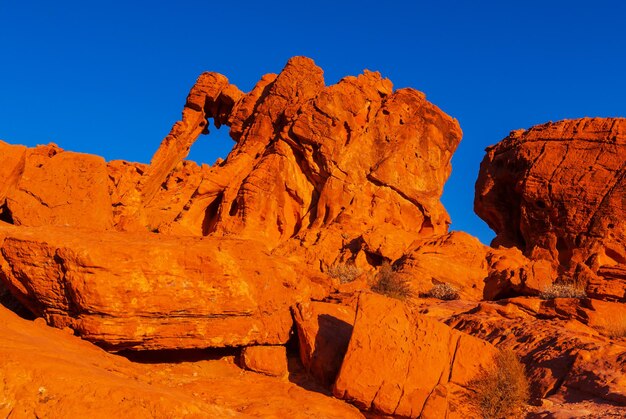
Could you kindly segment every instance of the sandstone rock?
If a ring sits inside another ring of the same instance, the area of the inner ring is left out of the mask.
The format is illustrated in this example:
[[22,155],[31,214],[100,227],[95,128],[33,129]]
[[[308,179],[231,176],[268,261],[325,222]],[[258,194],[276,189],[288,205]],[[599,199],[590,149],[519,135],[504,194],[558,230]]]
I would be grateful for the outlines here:
[[[330,264],[341,254],[363,253],[396,260],[416,237],[447,232],[448,216],[439,199],[450,170],[450,159],[461,137],[458,123],[425,100],[424,95],[412,89],[393,90],[391,82],[372,72],[345,78],[334,86],[324,86],[323,71],[308,58],[296,57],[290,60],[280,74],[264,76],[250,93],[243,94],[224,77],[214,73],[204,73],[190,92],[181,121],[176,123],[140,178],[132,171],[118,179],[117,184],[128,185],[133,178],[135,186],[115,196],[121,197],[116,208],[121,229],[149,228],[167,233],[261,238],[272,248],[282,245],[278,252],[286,256],[297,249],[311,262]],[[205,132],[211,117],[217,125],[227,125],[236,144],[226,160],[210,168],[194,169],[181,175],[180,164],[198,135]],[[179,176],[189,186],[177,196],[176,204],[172,205],[171,186],[177,185],[171,178]]]
[[109,418],[113,417],[162,418],[292,417],[297,418],[363,418],[356,408],[332,398],[306,390],[286,381],[243,371],[227,358],[189,362],[167,362],[138,364],[120,356],[110,354],[76,337],[52,328],[37,326],[0,307],[0,417],[80,417]]
[[410,247],[406,254],[394,263],[396,272],[409,281],[417,293],[425,295],[437,284],[449,284],[458,290],[460,298],[470,300],[491,300],[518,295],[537,295],[556,278],[556,272],[548,261],[534,261],[527,259],[518,249],[490,248],[482,244],[474,237],[462,232],[453,232],[446,235],[418,240]]
[[355,313],[354,309],[346,305],[317,302],[299,304],[294,308],[293,312],[298,334],[300,358],[306,370],[322,384],[329,387],[334,383],[344,358],[352,332]]
[[80,227],[101,230],[109,229],[113,226],[111,202],[109,194],[107,170],[104,160],[99,157],[80,153],[66,152],[53,144],[29,149],[19,146],[11,146],[0,141],[0,148],[3,180],[0,189],[0,219],[11,224],[28,226],[51,225]]
[[[626,118],[584,118],[540,125],[525,131],[515,131],[497,145],[488,148],[476,185],[475,210],[497,234],[493,244],[518,247],[533,259],[546,259],[560,266],[562,274],[582,282],[592,280],[604,268],[622,270],[626,262],[626,223],[623,216],[626,205]],[[618,275],[612,279],[620,283],[616,293],[610,291],[608,296],[624,301],[625,281]],[[596,296],[608,295],[596,288]]]
[[467,417],[468,407],[465,399],[460,395],[481,370],[491,364],[496,349],[486,342],[453,330],[444,324],[414,312],[398,301],[374,294],[362,294],[359,300],[354,327],[346,355],[334,388],[335,396],[352,402],[364,409],[370,409],[384,414],[408,417],[433,416],[446,417]]
[[486,279],[489,274],[486,258],[488,250],[479,240],[465,233],[459,232],[452,233],[417,242],[396,264],[396,271],[410,281],[416,292],[426,294],[435,285],[445,283],[449,284],[459,290],[459,294],[462,299],[482,300]]
[[[558,299],[547,301],[529,298],[517,298],[496,303],[480,303],[475,309],[451,316],[447,323],[459,330],[494,343],[498,348],[512,348],[525,364],[533,398],[537,400],[559,394],[567,398],[567,394],[576,391],[578,400],[604,399],[604,403],[622,403],[624,386],[620,378],[623,374],[626,347],[615,341],[609,341],[590,325],[598,328],[600,309],[596,301],[573,299]],[[605,315],[611,315],[611,311],[604,311]]]
[[287,362],[287,355],[285,346],[247,346],[242,350],[241,357],[241,362],[243,367],[249,370],[276,377],[285,377],[288,375]]
[[43,227],[37,228],[1,227],[5,238],[0,247],[0,277],[17,297],[37,315],[45,317],[49,324],[59,327],[71,326],[81,337],[111,349],[164,349],[283,344],[289,339],[293,322],[289,307],[314,295],[320,296],[318,286],[308,280],[316,275],[268,253],[263,244],[252,240],[167,237],[147,233],[125,234],[114,232],[94,233],[75,229]]

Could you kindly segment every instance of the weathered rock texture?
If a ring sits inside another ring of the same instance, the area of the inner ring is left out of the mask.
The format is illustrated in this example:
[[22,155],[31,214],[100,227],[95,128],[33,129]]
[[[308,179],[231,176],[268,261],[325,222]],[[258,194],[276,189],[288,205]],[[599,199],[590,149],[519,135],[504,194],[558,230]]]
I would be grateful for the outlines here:
[[485,341],[457,332],[444,324],[414,312],[401,302],[374,294],[362,294],[359,300],[353,331],[346,354],[334,387],[335,396],[354,402],[359,407],[402,417],[469,417],[466,396],[466,389],[483,368],[487,368],[492,364],[496,349]]
[[540,125],[527,130],[514,131],[505,139],[496,145],[488,148],[476,186],[475,210],[497,234],[493,244],[519,247],[528,256],[535,259],[547,259],[560,266],[562,274],[589,284],[588,292],[592,295],[626,302],[626,161],[626,118],[584,118]]
[[304,389],[285,381],[242,370],[235,365],[232,357],[212,360],[198,356],[195,362],[163,362],[156,364],[139,364],[122,357],[110,354],[64,331],[47,327],[42,323],[23,320],[0,305],[0,416],[12,418],[44,417],[49,418],[75,418],[82,417],[103,418],[122,417],[145,418],[220,418],[239,417],[342,418],[363,418],[357,409],[343,402]]
[[[545,301],[520,297],[509,300],[503,300],[497,303],[483,302],[470,310],[450,316],[447,323],[459,330],[493,343],[500,348],[512,348],[526,365],[532,396],[536,400],[556,396],[561,396],[572,401],[581,400],[603,399],[603,403],[610,403],[626,406],[626,340],[626,307],[622,304],[594,300],[558,299]],[[626,413],[626,408],[622,408],[622,413]]]
[[[302,243],[310,252],[312,246],[321,249],[317,257],[331,263],[342,251],[351,255],[362,249],[369,254],[396,259],[416,237],[446,232],[449,218],[439,199],[450,170],[450,159],[462,136],[458,123],[425,100],[424,95],[410,88],[393,91],[391,82],[376,73],[366,71],[362,76],[344,78],[337,85],[325,86],[322,71],[309,58],[292,58],[280,74],[264,76],[250,93],[243,94],[222,76],[212,73],[203,74],[191,91],[180,122],[176,124],[155,155],[149,167],[139,176],[132,167],[117,168],[116,185],[125,185],[117,200],[117,224],[123,229],[138,224],[165,232],[201,235],[262,238],[272,248],[294,237],[294,243],[285,252]],[[186,168],[182,161],[198,135],[205,132],[211,117],[216,125],[227,125],[236,144],[226,160],[210,168]],[[171,188],[181,188],[181,184],[194,185],[179,193],[175,204],[171,198]],[[136,183],[129,182],[127,178],[136,178]]]
[[270,257],[262,242],[230,238],[217,241],[191,237],[169,237],[146,233],[93,232],[57,227],[9,227],[0,227],[0,277],[21,302],[52,325],[59,327],[70,326],[86,339],[112,349],[169,349],[238,346],[257,344],[283,344],[288,341],[293,323],[289,307],[320,293],[319,287],[310,281],[317,275],[275,256]]
[[319,302],[312,302],[307,304],[298,304],[293,311],[299,343],[300,358],[306,370],[322,384],[330,388],[336,379],[348,347],[352,332],[355,315],[353,307],[343,305]]
[[513,295],[537,295],[555,279],[556,273],[549,262],[540,260],[529,260],[518,249],[491,248],[482,244],[478,239],[462,232],[453,232],[445,235],[418,240],[410,246],[406,254],[394,263],[394,270],[411,284],[416,294],[426,296],[433,287],[439,284],[448,284],[459,290],[459,298],[477,301],[482,299],[491,300]]

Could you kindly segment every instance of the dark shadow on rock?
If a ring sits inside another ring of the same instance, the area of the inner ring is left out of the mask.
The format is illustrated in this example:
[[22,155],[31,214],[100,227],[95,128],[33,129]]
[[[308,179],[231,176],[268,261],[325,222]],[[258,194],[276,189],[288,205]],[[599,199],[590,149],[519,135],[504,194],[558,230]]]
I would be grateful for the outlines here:
[[299,356],[293,353],[289,360],[289,380],[293,383],[308,390],[317,392],[327,395],[332,395],[332,388],[342,364],[352,332],[353,326],[346,322],[328,314],[319,314],[318,319],[318,332],[315,339],[313,352],[311,356],[309,371],[302,363]]
[[242,348],[230,347],[224,348],[190,349],[154,350],[123,350],[116,353],[126,358],[133,362],[148,364],[171,363],[196,362],[210,360],[218,360],[225,357],[233,357],[238,358]]
[[0,272],[0,304],[9,310],[13,312],[22,318],[28,320],[33,320],[37,317],[20,302],[6,287],[3,282],[3,276]]

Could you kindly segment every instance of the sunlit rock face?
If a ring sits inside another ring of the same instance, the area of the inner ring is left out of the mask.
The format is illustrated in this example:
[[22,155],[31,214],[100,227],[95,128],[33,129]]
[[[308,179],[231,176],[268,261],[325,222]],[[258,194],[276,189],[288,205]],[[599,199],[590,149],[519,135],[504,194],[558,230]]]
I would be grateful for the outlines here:
[[[3,179],[0,193],[0,265],[2,281],[21,303],[56,327],[69,326],[86,339],[112,349],[167,349],[286,344],[293,324],[291,307],[314,298],[321,299],[332,290],[332,279],[320,272],[333,263],[349,261],[368,271],[402,256],[414,241],[446,233],[450,219],[439,200],[450,169],[450,159],[462,136],[458,123],[427,101],[422,93],[412,89],[393,90],[391,82],[372,72],[345,78],[335,85],[325,86],[322,70],[306,57],[294,57],[278,75],[264,75],[250,93],[243,93],[220,74],[203,73],[189,92],[181,117],[161,144],[149,165],[115,161],[107,163],[99,157],[69,152],[52,145],[29,148],[0,143]],[[184,161],[191,146],[212,122],[229,127],[234,146],[227,158],[211,167]]]
[[626,288],[626,222],[624,216],[626,206],[626,118],[583,118],[539,125],[527,130],[514,131],[501,142],[487,149],[476,185],[475,211],[498,233],[493,244],[520,247],[528,257],[550,260],[559,265],[563,275],[591,283],[588,290],[591,294],[616,299],[624,299]]
[[[462,136],[458,123],[427,101],[422,93],[412,89],[401,89],[394,92],[390,81],[368,71],[357,77],[350,76],[331,86],[325,86],[322,70],[306,57],[294,57],[279,75],[264,75],[251,92],[244,94],[220,75],[211,73],[202,74],[190,93],[183,111],[183,119],[175,125],[155,155],[149,167],[128,192],[119,192],[116,222],[120,228],[129,229],[147,225],[160,231],[181,234],[262,238],[272,249],[292,239],[287,252],[302,242],[308,249],[315,245],[321,259],[331,262],[348,247],[363,249],[367,254],[394,259],[400,256],[410,242],[418,238],[447,232],[449,218],[439,199],[451,169],[450,159]],[[217,125],[228,125],[235,145],[226,160],[210,168],[189,170],[182,161],[200,134],[205,132],[211,117]],[[123,184],[130,175],[118,174],[117,184]]]

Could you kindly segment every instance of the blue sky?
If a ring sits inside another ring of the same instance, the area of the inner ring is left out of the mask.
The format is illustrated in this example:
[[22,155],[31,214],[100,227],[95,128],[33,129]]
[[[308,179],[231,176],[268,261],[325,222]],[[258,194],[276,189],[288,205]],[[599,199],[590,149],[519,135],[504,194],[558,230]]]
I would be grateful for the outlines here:
[[[0,1],[0,139],[29,146],[54,142],[65,149],[102,155],[106,158],[147,162],[180,114],[187,92],[202,71],[219,71],[247,92],[264,73],[280,71],[290,56],[307,55],[324,69],[327,85],[365,69],[378,70],[398,87],[412,87],[426,93],[429,100],[460,121],[465,136],[453,160],[453,173],[445,188],[443,201],[453,220],[452,229],[467,231],[488,243],[494,234],[473,213],[474,184],[485,147],[499,141],[511,130],[549,121],[587,116],[626,116],[626,2],[622,1],[429,1],[372,2],[368,1],[271,2],[197,1],[172,2],[124,1],[90,2],[86,1]],[[226,154],[232,146],[224,128],[200,139],[192,150],[192,159],[209,163]]]

